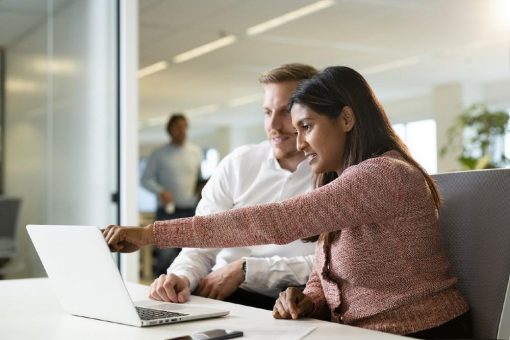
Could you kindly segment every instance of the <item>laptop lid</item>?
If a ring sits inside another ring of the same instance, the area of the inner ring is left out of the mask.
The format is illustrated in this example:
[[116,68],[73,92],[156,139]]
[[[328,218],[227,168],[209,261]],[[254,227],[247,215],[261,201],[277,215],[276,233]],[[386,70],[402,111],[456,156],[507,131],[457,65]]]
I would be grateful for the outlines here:
[[136,326],[143,326],[227,315],[228,311],[209,309],[186,308],[186,304],[180,305],[151,301],[146,306],[159,305],[159,309],[171,310],[167,305],[175,305],[180,313],[186,316],[150,322],[141,320],[137,312],[100,230],[93,226],[28,225],[27,230],[50,280],[58,299],[64,310],[70,314]]

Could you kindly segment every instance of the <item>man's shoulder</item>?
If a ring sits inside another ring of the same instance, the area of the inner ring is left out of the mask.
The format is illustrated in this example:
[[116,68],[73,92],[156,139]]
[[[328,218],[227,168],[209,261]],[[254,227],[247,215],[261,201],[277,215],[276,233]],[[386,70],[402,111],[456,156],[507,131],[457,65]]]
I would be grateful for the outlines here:
[[167,152],[168,152],[169,148],[169,144],[166,144],[159,146],[154,149],[150,154],[150,157],[157,157]]
[[202,148],[199,146],[195,144],[187,142],[186,145],[186,147],[189,151],[200,154],[201,156],[202,152]]

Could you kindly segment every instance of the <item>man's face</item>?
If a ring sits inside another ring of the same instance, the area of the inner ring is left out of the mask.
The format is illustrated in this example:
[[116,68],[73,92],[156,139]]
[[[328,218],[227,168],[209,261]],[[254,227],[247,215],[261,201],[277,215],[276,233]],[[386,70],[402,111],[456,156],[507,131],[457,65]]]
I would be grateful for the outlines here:
[[177,119],[171,126],[169,130],[169,133],[174,144],[182,144],[186,140],[187,134],[188,124],[186,120],[184,119]]
[[296,138],[295,131],[292,125],[291,116],[287,109],[287,105],[292,94],[298,85],[298,81],[288,81],[290,82],[263,84],[264,91],[263,108],[265,115],[265,130],[274,152],[276,159],[281,160],[294,157],[300,153],[296,147]]

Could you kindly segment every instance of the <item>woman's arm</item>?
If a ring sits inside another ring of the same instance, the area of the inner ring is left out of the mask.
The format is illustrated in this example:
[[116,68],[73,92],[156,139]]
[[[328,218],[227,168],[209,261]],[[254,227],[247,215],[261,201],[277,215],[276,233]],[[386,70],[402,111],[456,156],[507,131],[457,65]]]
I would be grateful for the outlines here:
[[211,215],[157,222],[144,228],[123,228],[111,226],[104,232],[111,250],[116,251],[133,251],[139,247],[153,242],[160,247],[181,247],[218,248],[247,246],[265,244],[285,244],[295,240],[342,229],[381,222],[416,209],[435,209],[431,194],[427,186],[425,179],[419,170],[395,157],[386,156],[368,160],[346,169],[342,175],[331,183],[306,194],[281,202],[236,209]]
[[371,159],[349,168],[338,178],[329,184],[311,192],[282,202],[237,209],[207,216],[198,216],[191,218],[154,222],[154,237],[158,247],[234,247],[264,244],[285,244],[294,240],[345,228],[380,222],[405,212],[406,205],[413,205],[406,199],[410,191],[422,191],[417,194],[430,196],[424,177],[418,170],[404,162],[388,156]]
[[321,282],[316,270],[313,270],[303,292],[304,296],[305,295],[313,301],[313,308],[307,316],[323,320],[330,320],[330,312],[324,293]]

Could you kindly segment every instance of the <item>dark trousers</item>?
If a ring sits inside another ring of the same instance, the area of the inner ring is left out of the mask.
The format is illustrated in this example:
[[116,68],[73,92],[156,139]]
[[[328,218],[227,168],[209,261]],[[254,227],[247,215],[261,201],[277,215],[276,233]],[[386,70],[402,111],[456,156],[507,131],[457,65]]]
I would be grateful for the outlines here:
[[[170,248],[160,249],[154,248],[152,253],[153,257],[153,274],[157,277],[162,274],[166,274],[167,269],[177,256],[180,252],[181,248]],[[191,217],[195,215],[195,208],[185,208],[187,209],[176,208],[174,214],[167,214],[164,209],[164,207],[158,207],[156,214],[156,220],[160,221],[163,220],[169,220],[188,217]]]
[[238,288],[233,294],[228,297],[224,299],[224,301],[243,305],[258,308],[269,310],[273,310],[276,299],[263,295],[251,292]]
[[449,321],[444,324],[437,327],[406,335],[406,336],[414,338],[423,339],[468,339],[472,338],[472,328],[471,317],[469,311],[465,313],[454,319]]

